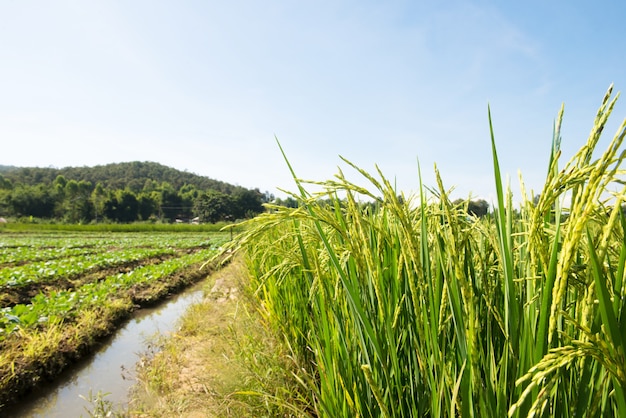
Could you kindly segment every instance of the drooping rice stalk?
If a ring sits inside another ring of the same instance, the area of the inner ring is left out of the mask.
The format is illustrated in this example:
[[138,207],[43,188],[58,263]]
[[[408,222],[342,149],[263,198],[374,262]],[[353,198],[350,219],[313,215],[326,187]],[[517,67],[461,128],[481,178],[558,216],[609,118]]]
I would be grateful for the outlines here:
[[400,195],[378,169],[375,176],[343,160],[370,184],[369,190],[349,181],[341,170],[334,179],[316,183],[323,191],[311,194],[289,165],[298,189],[296,210],[270,205],[268,213],[247,222],[245,232],[231,245],[246,253],[254,286],[270,323],[283,334],[300,372],[297,377],[314,410],[303,411],[303,416],[345,417],[536,416],[626,416],[626,325],[624,276],[626,268],[626,221],[621,207],[625,190],[609,193],[609,186],[620,180],[626,125],[622,125],[606,150],[594,158],[599,137],[615,103],[608,89],[586,145],[559,171],[561,110],[555,127],[546,182],[536,202],[523,194],[519,210],[513,207],[511,191],[502,184],[491,118],[490,123],[497,202],[489,215],[479,219],[467,215],[467,204],[453,203],[437,171],[437,188],[430,190],[421,184],[417,197]]

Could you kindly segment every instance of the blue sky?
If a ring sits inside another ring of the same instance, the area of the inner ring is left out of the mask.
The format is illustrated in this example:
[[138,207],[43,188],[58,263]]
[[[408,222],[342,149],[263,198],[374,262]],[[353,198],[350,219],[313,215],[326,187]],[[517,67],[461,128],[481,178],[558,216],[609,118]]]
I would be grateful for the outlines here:
[[[349,178],[362,183],[339,159],[339,154],[372,172],[375,164],[406,194],[418,190],[418,158],[426,186],[434,186],[435,163],[447,188],[456,187],[452,197],[482,197],[491,201],[495,193],[486,105],[491,108],[501,168],[509,176],[513,192],[519,192],[518,170],[529,187],[538,191],[546,172],[553,123],[561,104],[565,103],[563,145],[565,161],[584,143],[603,95],[612,82],[617,92],[626,89],[626,2],[532,1],[518,2],[474,1],[423,2],[411,1],[152,1],[0,1],[0,164],[23,166],[87,166],[125,161],[153,161],[227,182],[278,194],[277,188],[296,190],[274,139],[278,137],[299,177],[314,180],[331,179],[340,165]],[[606,144],[626,114],[626,98],[619,101],[602,146]]]

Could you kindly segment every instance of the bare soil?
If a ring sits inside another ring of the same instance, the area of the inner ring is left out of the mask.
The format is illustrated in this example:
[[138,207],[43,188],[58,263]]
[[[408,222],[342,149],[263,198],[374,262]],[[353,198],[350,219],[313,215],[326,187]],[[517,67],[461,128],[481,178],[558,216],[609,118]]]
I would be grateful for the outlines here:
[[[268,364],[275,364],[267,356],[281,356],[280,352],[266,332],[259,314],[245,292],[246,272],[242,261],[237,259],[214,273],[203,303],[192,306],[183,318],[178,332],[165,341],[161,351],[145,359],[139,367],[139,379],[130,408],[130,415],[136,417],[248,417],[273,416],[259,395],[264,381],[271,379],[274,373]],[[277,374],[282,374],[285,369],[281,369]]]

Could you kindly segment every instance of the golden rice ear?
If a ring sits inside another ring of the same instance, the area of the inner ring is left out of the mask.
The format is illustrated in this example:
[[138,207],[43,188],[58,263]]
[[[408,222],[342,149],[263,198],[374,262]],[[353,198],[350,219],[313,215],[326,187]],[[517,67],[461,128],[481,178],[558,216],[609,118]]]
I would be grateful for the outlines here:
[[[477,219],[467,217],[467,204],[454,204],[435,165],[436,186],[428,188],[420,179],[418,200],[410,203],[376,167],[372,174],[341,158],[369,186],[356,186],[341,169],[333,180],[311,182],[327,191],[316,196],[304,189],[306,182],[296,181],[304,207],[267,215],[250,223],[250,240],[241,246],[250,251],[260,295],[293,350],[302,378],[298,380],[318,416],[445,416],[468,415],[518,417],[564,410],[581,416],[599,406],[616,415],[626,415],[624,346],[616,336],[626,334],[626,283],[626,220],[620,207],[626,188],[615,193],[615,207],[607,211],[605,194],[622,174],[624,124],[605,151],[594,158],[599,136],[615,103],[609,88],[586,144],[561,168],[560,132],[564,114],[562,106],[555,121],[546,180],[537,200],[527,195],[520,175],[523,200],[519,210],[513,207],[511,188],[504,182],[499,164],[493,124],[488,108],[494,176],[497,200],[490,215]],[[365,210],[358,196],[370,197],[376,204]]]

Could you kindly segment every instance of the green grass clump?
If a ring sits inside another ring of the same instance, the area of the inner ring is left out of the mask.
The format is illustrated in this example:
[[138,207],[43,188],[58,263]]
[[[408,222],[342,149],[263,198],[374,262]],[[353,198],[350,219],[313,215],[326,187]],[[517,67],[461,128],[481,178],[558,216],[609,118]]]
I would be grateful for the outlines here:
[[[224,222],[220,222],[215,224],[180,224],[158,223],[138,223],[119,224],[113,223],[79,224],[44,223],[15,222],[13,223],[1,224],[0,232],[72,232],[92,232],[96,233],[109,232],[183,232],[187,233],[192,232],[217,232],[223,229],[227,229],[228,224]],[[237,232],[237,228],[233,227],[234,231]]]
[[553,416],[626,416],[626,314],[625,310],[626,222],[622,209],[625,192],[609,192],[611,186],[620,183],[626,122],[622,124],[606,150],[597,157],[593,155],[601,133],[616,101],[608,90],[586,144],[560,169],[560,113],[556,123],[546,181],[537,201],[523,194],[519,209],[513,207],[510,189],[503,187],[492,130],[494,177],[498,199],[491,214],[481,219],[468,217],[465,204],[452,203],[437,171],[437,187],[427,191],[423,185],[417,197],[400,195],[378,169],[376,177],[344,160],[370,183],[371,191],[346,180],[341,170],[334,180],[316,183],[323,191],[312,195],[305,188],[306,183],[295,176],[299,208],[270,207],[271,211],[245,223],[246,229],[232,245],[246,253],[255,289],[270,323],[280,331],[292,352],[303,394],[311,404],[301,415],[328,417]]

